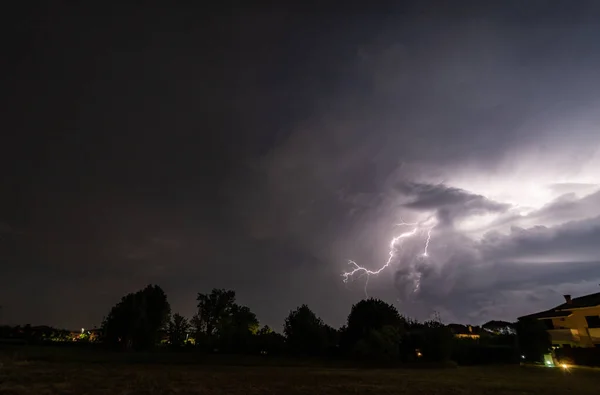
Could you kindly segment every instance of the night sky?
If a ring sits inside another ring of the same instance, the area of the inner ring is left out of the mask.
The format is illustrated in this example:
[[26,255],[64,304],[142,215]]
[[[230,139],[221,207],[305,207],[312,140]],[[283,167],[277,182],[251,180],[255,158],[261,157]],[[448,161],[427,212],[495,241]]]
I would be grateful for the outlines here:
[[341,273],[352,269],[349,259],[374,271],[387,262],[391,239],[407,230],[396,225],[403,221],[433,224],[427,258],[422,256],[426,232],[407,238],[387,269],[369,279],[367,293],[393,304],[404,314],[423,320],[437,310],[444,321],[479,324],[491,319],[511,319],[562,303],[562,295],[600,292],[600,3],[595,1],[528,1],[421,1],[390,6],[319,9],[315,7],[162,8],[125,6],[25,6],[3,16],[10,44],[3,55],[0,172],[0,322],[42,324],[71,328],[98,326],[110,307],[126,294],[154,282],[167,291],[173,312],[194,315],[196,294],[216,287],[236,289],[239,303],[250,306],[262,322],[279,330],[288,311],[305,302],[331,326],[342,325],[352,304],[364,297],[367,277],[355,275],[345,284]]

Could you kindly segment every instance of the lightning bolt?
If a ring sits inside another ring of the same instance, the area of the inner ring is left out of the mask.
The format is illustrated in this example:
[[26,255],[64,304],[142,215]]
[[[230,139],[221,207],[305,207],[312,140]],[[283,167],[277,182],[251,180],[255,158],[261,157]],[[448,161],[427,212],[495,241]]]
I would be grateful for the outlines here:
[[431,232],[433,228],[430,228],[427,232],[427,237],[424,249],[423,257],[427,257],[428,255],[428,249],[431,238]]
[[397,224],[394,225],[397,226],[418,226],[419,224],[418,222],[408,223],[403,221],[402,218],[400,218],[401,222]]
[[[353,260],[349,260],[348,264],[354,266],[353,270],[343,273],[342,275],[344,283],[348,283],[349,280],[353,278],[355,274],[362,274],[361,277],[366,275],[367,277],[364,289],[366,298],[368,298],[367,286],[371,275],[377,275],[387,268],[392,263],[398,252],[401,249],[403,240],[414,236],[426,229],[427,229],[427,236],[423,252],[422,257],[428,257],[428,250],[431,238],[432,231],[436,224],[431,224],[431,218],[426,221],[421,223],[417,222],[409,223],[402,221],[394,226],[415,226],[412,230],[403,233],[393,238],[390,243],[388,258],[384,265],[376,270],[371,270],[361,266]],[[415,287],[414,292],[417,292],[420,287],[420,273],[418,273],[415,282]]]

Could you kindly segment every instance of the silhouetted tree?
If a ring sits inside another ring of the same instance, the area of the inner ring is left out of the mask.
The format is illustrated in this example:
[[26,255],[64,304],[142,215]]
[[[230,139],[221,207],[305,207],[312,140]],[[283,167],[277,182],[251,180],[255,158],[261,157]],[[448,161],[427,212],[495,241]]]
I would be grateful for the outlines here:
[[199,317],[197,313],[189,320],[192,330],[192,335],[195,341],[195,345],[198,347],[205,348],[208,346],[208,336],[203,332],[204,325],[203,321]]
[[[378,299],[371,298],[363,300],[352,306],[343,335],[342,342],[343,346],[346,351],[352,351],[357,344],[362,340],[369,342],[369,338],[374,341],[374,337],[384,338],[388,341],[393,338],[399,339],[396,335],[401,336],[405,331],[404,325],[405,321],[395,307]],[[372,332],[382,332],[378,334]],[[360,347],[364,348],[364,344]],[[395,330],[390,329],[395,327]],[[385,331],[382,330],[387,327]]]
[[268,325],[264,325],[263,327],[258,330],[257,335],[264,335],[269,334],[274,332]]
[[388,361],[397,359],[399,355],[399,346],[402,337],[398,326],[387,325],[378,330],[372,330],[364,337],[357,342],[353,349],[354,354],[363,358],[367,358],[373,360],[384,360]]
[[315,355],[322,354],[327,348],[327,334],[326,327],[322,320],[316,316],[314,312],[306,305],[302,305],[295,310],[291,311],[285,320],[284,331],[289,347],[291,351],[300,354]]
[[325,342],[326,350],[328,355],[338,355],[340,352],[340,345],[342,332],[338,329],[336,329],[326,324],[324,328],[325,334]]
[[269,327],[266,325],[260,329],[256,335],[256,351],[261,354],[265,354],[276,355],[284,353],[286,349],[285,337],[280,334],[276,333]]
[[259,322],[255,314],[247,307],[234,304],[228,317],[224,317],[219,324],[218,334],[219,338],[219,342],[222,350],[239,352],[248,351],[252,348],[253,339],[253,335],[257,334],[259,329]]
[[257,333],[259,327],[259,323],[256,316],[248,307],[236,304],[235,290],[213,289],[210,294],[198,293],[198,313],[194,316],[192,323],[195,328],[197,344],[212,349],[217,348],[221,350],[238,352],[250,350],[252,341],[251,336]]
[[72,340],[71,333],[70,331],[64,330],[42,325],[43,326],[32,326],[28,324],[24,326],[16,326],[0,325],[0,339],[9,339],[22,341],[23,343],[36,344],[47,342],[63,342]]
[[159,286],[150,285],[142,290],[124,296],[120,302],[112,308],[102,324],[105,341],[112,344],[120,344],[123,348],[146,349],[152,347],[159,341],[160,330],[165,329],[168,324],[170,315],[170,307],[165,293]]
[[435,362],[444,362],[449,361],[452,354],[452,349],[455,342],[455,338],[450,328],[442,323],[438,318],[434,320],[426,321],[422,327],[421,335],[422,343],[419,347],[422,353],[424,360]]
[[190,325],[187,319],[181,315],[175,312],[170,321],[168,331],[170,344],[174,346],[182,346],[185,342],[187,338],[187,334],[189,329],[190,329]]
[[526,318],[518,321],[516,327],[519,349],[522,355],[524,355],[526,360],[538,362],[542,360],[544,354],[548,353],[551,347],[551,341],[546,327],[542,321],[534,318]]
[[194,324],[198,333],[201,333],[209,337],[213,336],[218,329],[220,324],[225,320],[229,318],[235,305],[235,291],[222,289],[213,289],[210,294],[206,294],[198,293],[197,302],[198,300],[198,311],[194,320]]
[[235,304],[233,307],[229,320],[226,322],[227,326],[231,328],[237,332],[247,332],[253,334],[258,333],[259,327],[259,322],[255,314],[248,307]]

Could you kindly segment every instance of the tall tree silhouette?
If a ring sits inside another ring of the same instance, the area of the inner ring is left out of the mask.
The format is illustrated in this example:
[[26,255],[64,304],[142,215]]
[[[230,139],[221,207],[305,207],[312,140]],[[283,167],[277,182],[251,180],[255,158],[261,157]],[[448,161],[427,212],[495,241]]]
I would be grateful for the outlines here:
[[160,329],[165,329],[169,321],[170,313],[170,306],[163,290],[158,285],[149,285],[145,288],[135,293],[131,293],[123,297],[121,301],[112,308],[102,324],[105,340],[109,343],[118,344],[125,348],[144,349],[150,348],[158,342]]
[[291,351],[300,354],[305,354],[314,355],[323,353],[327,347],[327,341],[328,335],[326,327],[322,320],[306,305],[303,305],[290,312],[284,323],[284,333]]
[[255,314],[247,307],[234,304],[232,308],[229,316],[223,318],[219,324],[218,332],[220,348],[224,350],[241,352],[242,351],[249,351],[252,346],[253,340],[253,335],[257,335],[259,328],[259,322]]
[[387,336],[392,333],[402,334],[404,331],[404,320],[395,307],[378,299],[371,298],[363,300],[352,306],[344,333],[343,338],[344,347],[349,350],[353,348],[359,341],[369,338],[377,338],[382,336],[372,334],[372,332],[383,332],[386,334],[385,338],[387,339],[398,336]]
[[219,325],[229,318],[235,306],[235,291],[222,289],[213,289],[210,294],[206,294],[198,293],[197,299],[198,303],[198,311],[194,321],[197,331],[208,336],[213,336],[218,329]]
[[210,294],[199,293],[197,298],[198,304],[198,311],[192,321],[196,331],[196,339],[198,343],[210,347],[230,351],[244,351],[249,349],[251,340],[250,336],[257,333],[259,325],[257,317],[248,307],[237,305],[235,291],[222,289],[213,289]]

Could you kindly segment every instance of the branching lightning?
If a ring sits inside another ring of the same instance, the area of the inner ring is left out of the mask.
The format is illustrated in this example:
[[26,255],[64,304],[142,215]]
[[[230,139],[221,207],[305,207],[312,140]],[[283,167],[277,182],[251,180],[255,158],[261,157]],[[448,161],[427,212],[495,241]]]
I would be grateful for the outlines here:
[[[434,221],[431,218],[423,222],[408,223],[403,221],[395,225],[398,226],[413,226],[414,228],[395,237],[391,241],[389,245],[389,251],[388,258],[384,265],[376,270],[371,270],[359,265],[359,264],[352,260],[347,261],[349,264],[354,266],[353,270],[342,274],[343,282],[346,283],[357,274],[361,274],[361,277],[366,275],[367,277],[365,284],[365,296],[368,297],[367,288],[369,280],[371,275],[377,275],[391,265],[401,249],[403,240],[413,237],[425,231],[427,235],[422,255],[422,257],[428,257],[428,251],[431,238],[431,234],[436,225]],[[420,273],[417,273],[417,277],[415,281],[415,286],[414,293],[420,288]]]

